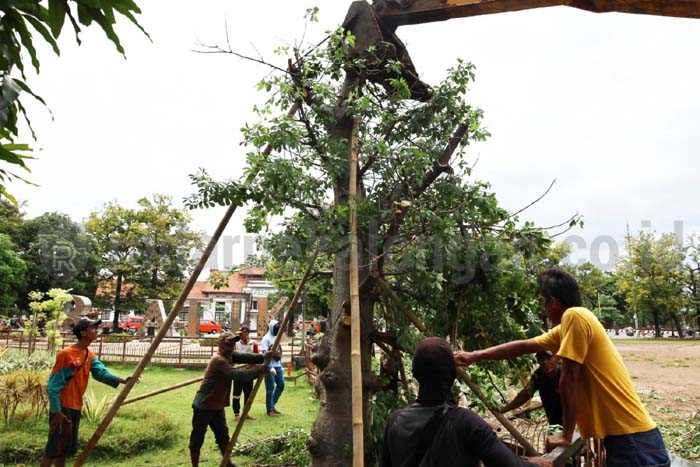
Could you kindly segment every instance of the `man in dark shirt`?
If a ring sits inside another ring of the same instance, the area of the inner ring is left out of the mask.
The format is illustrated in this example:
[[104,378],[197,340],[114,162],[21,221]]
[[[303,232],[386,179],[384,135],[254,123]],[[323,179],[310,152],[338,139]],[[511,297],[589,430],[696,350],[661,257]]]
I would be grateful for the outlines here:
[[520,459],[499,440],[491,428],[480,416],[468,409],[455,407],[451,389],[456,377],[455,359],[448,343],[442,339],[433,337],[422,340],[416,347],[413,360],[413,376],[419,381],[419,392],[416,402],[392,413],[387,423],[382,443],[381,467],[440,467],[447,466],[476,467],[482,464],[487,467],[506,467],[539,466],[552,467],[552,463],[542,458],[531,458],[526,461]]
[[562,406],[559,391],[559,381],[561,374],[561,370],[559,366],[557,357],[549,351],[537,352],[536,357],[540,367],[533,373],[526,387],[518,393],[512,401],[500,409],[501,412],[507,412],[515,409],[521,406],[533,397],[536,392],[539,392],[549,425],[562,425]]
[[[232,381],[249,381],[266,372],[267,368],[263,363],[264,359],[263,355],[234,352],[235,342],[241,338],[230,333],[224,333],[219,338],[218,352],[210,359],[201,384],[192,404],[193,409],[192,430],[190,436],[189,445],[192,467],[198,467],[201,447],[205,438],[207,427],[211,427],[220,450],[223,454],[227,447],[229,440],[228,428],[225,416],[225,409],[230,403]],[[252,368],[234,368],[231,363],[259,364]]]

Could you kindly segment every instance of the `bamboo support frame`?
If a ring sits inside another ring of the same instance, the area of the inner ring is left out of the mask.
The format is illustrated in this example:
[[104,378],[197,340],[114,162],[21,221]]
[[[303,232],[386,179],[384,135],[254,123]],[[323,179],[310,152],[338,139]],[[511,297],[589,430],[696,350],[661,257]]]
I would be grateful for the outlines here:
[[[508,420],[504,415],[496,410],[489,402],[478,386],[471,379],[465,370],[461,367],[457,367],[457,372],[459,377],[484,404],[513,437],[525,450],[527,456],[538,456],[539,454],[531,444]],[[396,305],[421,332],[428,337],[432,337],[433,335],[419,318],[407,307],[403,303],[394,291],[380,275],[376,277],[377,282]]]
[[[103,420],[75,462],[73,467],[82,467],[101,437],[104,433],[131,390],[138,380],[146,366],[150,361],[162,340],[178,315],[196,281],[203,269],[229,221],[239,205],[232,204],[227,209],[186,284],[151,344],[148,350],[134,371]],[[253,182],[257,175],[257,171],[253,170],[246,178],[242,186],[247,187]],[[288,111],[289,116],[294,115],[301,106],[301,102],[295,102]],[[273,146],[269,143],[262,153],[266,157],[271,154]]]
[[[179,383],[148,393],[125,400],[122,404],[122,406],[135,402],[171,391],[177,389],[202,381],[203,377],[193,379],[183,382]],[[273,308],[271,314],[276,313],[286,302],[288,298],[286,296],[280,298]],[[182,337],[181,340],[182,343]]]
[[[270,350],[269,355],[265,358],[264,365],[268,366],[271,354],[276,351],[280,344],[282,335],[287,328],[292,312],[296,306],[307,281],[311,274],[320,249],[316,246],[308,263],[307,268],[302,278],[288,307],[274,342]],[[223,458],[220,467],[227,467],[230,460],[232,450],[242,429],[244,423],[252,406],[259,388],[264,378],[264,374],[258,377],[250,395],[247,399],[235,429],[231,437],[223,454]]]
[[349,242],[350,250],[349,275],[350,283],[349,289],[351,310],[351,370],[352,392],[352,419],[353,441],[353,467],[363,467],[364,463],[363,399],[362,376],[361,339],[361,327],[359,293],[359,264],[357,238],[357,176],[358,154],[358,135],[359,127],[358,118],[354,116],[352,131],[349,159],[349,200],[350,234]]
[[121,403],[122,406],[135,402],[148,398],[177,389],[202,381],[204,377],[199,377],[194,379],[189,380],[179,383],[154,391],[138,396],[128,399]]

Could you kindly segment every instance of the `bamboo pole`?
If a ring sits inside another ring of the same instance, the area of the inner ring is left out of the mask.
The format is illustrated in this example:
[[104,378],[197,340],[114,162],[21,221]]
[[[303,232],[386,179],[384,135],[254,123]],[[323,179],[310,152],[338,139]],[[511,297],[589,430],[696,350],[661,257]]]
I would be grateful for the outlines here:
[[351,327],[351,370],[352,392],[352,418],[353,440],[353,467],[363,467],[364,463],[363,400],[361,346],[361,328],[359,294],[359,266],[357,236],[357,192],[358,138],[359,125],[358,118],[354,116],[349,157],[349,199],[350,233],[349,243],[350,249],[349,277],[350,281]]
[[[131,390],[138,380],[146,366],[150,361],[162,340],[178,315],[197,279],[202,271],[228,223],[238,207],[236,204],[232,204],[227,209],[223,217],[184,287],[159,331],[151,343],[148,350],[141,360],[103,420],[75,462],[73,467],[82,467],[101,437],[104,433]],[[243,186],[247,187],[253,182],[257,175],[257,171],[253,169],[245,180]],[[297,112],[301,106],[300,102],[295,102],[288,111],[289,117]],[[272,152],[273,146],[269,143],[262,153],[266,158]]]
[[[272,354],[276,351],[280,344],[282,336],[289,322],[292,312],[296,306],[305,285],[313,270],[314,265],[319,252],[319,248],[317,244],[308,263],[307,268],[302,278],[288,307],[275,340],[267,355],[263,364],[267,367]],[[232,450],[242,429],[244,423],[247,418],[259,388],[264,379],[264,375],[260,375],[257,379],[255,384],[246,402],[235,429],[229,441],[223,456],[220,467],[227,467],[230,460]]]
[[[538,456],[539,454],[526,438],[510,423],[504,415],[496,410],[489,402],[478,386],[471,379],[464,368],[457,367],[457,372],[460,378],[482,402],[525,450],[527,456]],[[421,332],[428,337],[432,337],[433,335],[424,324],[399,298],[396,294],[381,276],[376,277],[377,282],[396,305]]]
[[203,377],[199,377],[194,379],[189,380],[154,391],[138,396],[128,399],[121,403],[122,406],[135,402],[177,389],[202,381]]

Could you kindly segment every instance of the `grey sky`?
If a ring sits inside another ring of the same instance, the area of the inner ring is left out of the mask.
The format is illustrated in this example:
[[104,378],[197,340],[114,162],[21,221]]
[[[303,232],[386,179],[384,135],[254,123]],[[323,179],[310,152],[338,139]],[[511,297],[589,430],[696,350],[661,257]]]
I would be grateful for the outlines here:
[[[560,7],[400,28],[398,34],[406,43],[422,79],[436,84],[458,57],[476,63],[477,77],[471,100],[485,111],[485,123],[494,136],[471,150],[470,158],[480,158],[473,176],[490,182],[504,207],[515,211],[540,195],[555,177],[558,181],[547,197],[521,216],[542,225],[556,224],[577,211],[585,216],[585,230],[570,233],[580,235],[588,247],[577,249],[573,259],[590,259],[593,240],[608,235],[621,244],[627,221],[635,232],[646,219],[657,232],[674,230],[674,221],[682,221],[685,233],[700,230],[697,196],[700,105],[700,20],[613,14],[599,15]],[[321,24],[311,24],[305,38],[315,40],[342,21],[350,1],[333,0],[181,1],[150,0],[139,2],[143,10],[140,20],[153,39],[153,44],[125,21],[117,27],[129,57],[125,61],[97,29],[83,32],[83,46],[75,47],[67,29],[61,41],[62,57],[55,58],[43,47],[42,74],[29,80],[33,88],[47,100],[56,120],[38,105],[29,105],[40,148],[31,178],[40,188],[14,183],[10,189],[27,203],[29,216],[59,210],[79,221],[111,199],[132,206],[139,197],[157,193],[171,194],[177,202],[192,192],[187,176],[202,166],[218,178],[240,176],[244,161],[239,128],[254,118],[251,108],[265,98],[254,87],[268,69],[230,56],[194,54],[197,41],[224,44],[226,23],[233,49],[275,61],[273,47],[298,41],[304,32],[304,10],[319,5]],[[194,212],[197,229],[212,232],[222,214],[221,208]],[[226,233],[230,235],[245,233],[238,214]],[[607,262],[605,247],[600,260]]]

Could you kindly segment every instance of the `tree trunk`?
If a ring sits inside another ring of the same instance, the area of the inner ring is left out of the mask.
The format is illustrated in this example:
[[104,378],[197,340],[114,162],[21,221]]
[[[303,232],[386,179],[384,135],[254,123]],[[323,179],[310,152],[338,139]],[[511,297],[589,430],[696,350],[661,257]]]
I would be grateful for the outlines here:
[[[333,304],[327,330],[310,359],[320,369],[319,378],[320,410],[307,443],[314,467],[338,467],[352,465],[352,425],[351,328],[344,323],[344,317],[350,315],[349,276],[349,247],[347,242],[334,258],[333,287]],[[369,399],[375,382],[371,369],[369,334],[372,328],[374,301],[368,293],[369,288],[361,285],[369,275],[369,259],[366,248],[368,235],[367,226],[360,223],[358,227],[359,249],[359,267],[360,297],[363,398],[363,413],[365,440],[367,436]],[[351,89],[356,86],[360,79],[348,72],[335,109],[335,114],[338,120],[332,132],[332,137],[347,144],[348,149],[353,126],[352,119],[345,115],[346,99]],[[348,203],[349,169],[335,180],[334,197],[336,206]],[[358,203],[364,195],[362,180],[358,180]],[[371,459],[366,465],[372,465]],[[349,228],[346,222],[346,233]]]
[[684,338],[684,336],[683,329],[676,313],[670,313],[672,320],[675,325],[679,338]]
[[[323,337],[311,358],[312,362],[320,368],[320,410],[307,444],[312,457],[312,466],[335,467],[352,465],[352,404],[350,353],[350,326],[344,323],[344,316],[349,314],[349,276],[347,256],[340,254],[335,258],[333,297],[333,308],[329,322],[329,330]],[[375,376],[371,373],[369,335],[372,326],[374,301],[361,292],[360,297],[363,388],[363,414],[365,433],[368,425],[368,403]],[[360,279],[368,275],[365,270]]]
[[655,333],[655,337],[657,338],[661,338],[661,332],[659,320],[659,315],[657,311],[652,311],[653,321],[654,319]]
[[114,313],[112,327],[112,332],[119,332],[119,312],[121,293],[122,283],[123,277],[122,279],[122,274],[118,274],[115,289],[114,309]]

